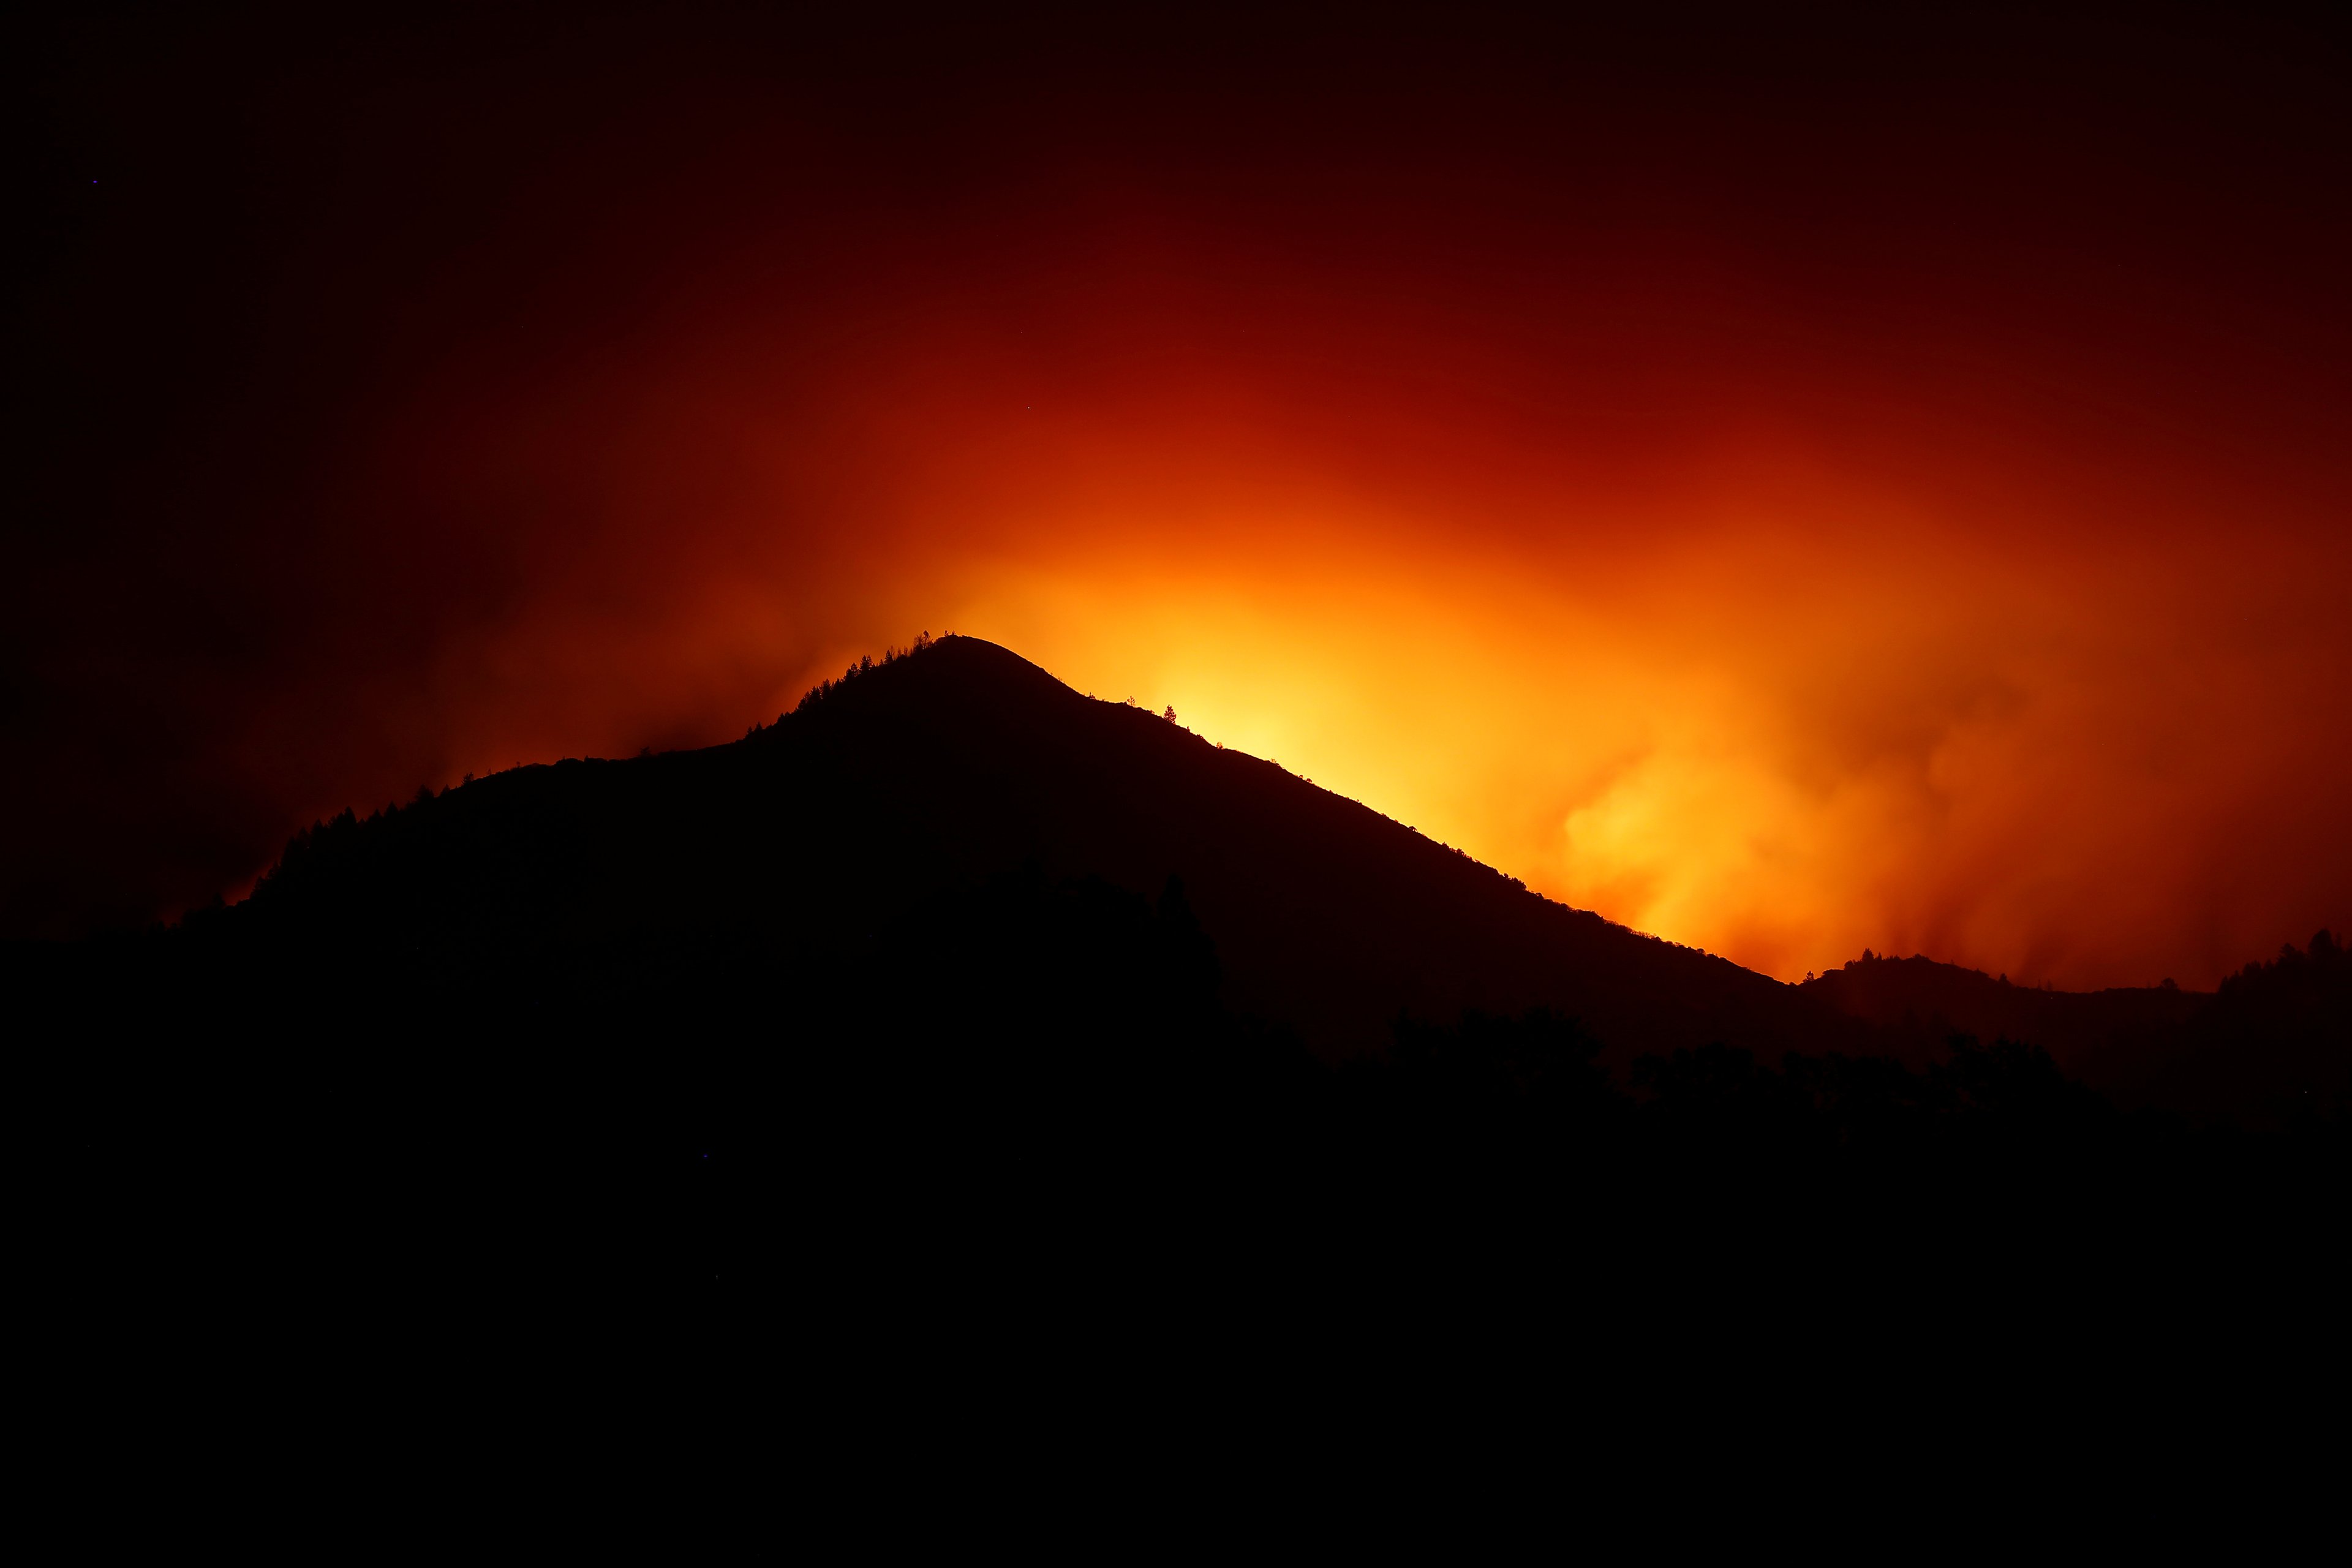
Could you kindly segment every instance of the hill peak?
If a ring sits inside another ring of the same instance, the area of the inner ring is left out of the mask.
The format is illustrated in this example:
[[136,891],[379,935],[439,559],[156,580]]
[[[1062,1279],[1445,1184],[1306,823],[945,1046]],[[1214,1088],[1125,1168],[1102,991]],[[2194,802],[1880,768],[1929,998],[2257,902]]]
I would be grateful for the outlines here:
[[1008,875],[1102,882],[1150,900],[1176,880],[1219,954],[1227,1002],[1238,1010],[1289,1027],[1327,1058],[1384,1047],[1400,1014],[1448,1021],[1467,1008],[1510,1015],[1540,1005],[1578,1018],[1617,1056],[1722,1041],[1759,1050],[1869,1048],[1863,1030],[1768,977],[1542,899],[1503,873],[1261,759],[1214,745],[1148,709],[1086,697],[1006,647],[950,635],[864,660],[814,689],[791,713],[731,744],[596,767],[520,769],[364,823],[341,820],[299,840],[253,900],[280,928],[450,953],[474,964],[504,949],[723,939],[802,972],[819,971],[929,907]]

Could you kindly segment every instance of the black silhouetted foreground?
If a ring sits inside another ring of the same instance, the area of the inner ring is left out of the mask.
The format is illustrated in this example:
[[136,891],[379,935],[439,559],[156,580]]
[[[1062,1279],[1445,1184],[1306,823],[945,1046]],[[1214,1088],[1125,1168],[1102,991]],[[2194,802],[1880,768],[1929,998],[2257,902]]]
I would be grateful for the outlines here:
[[1465,1335],[1463,1353],[1575,1362],[1595,1321],[1748,1332],[1780,1314],[1892,1332],[1928,1310],[2059,1333],[2146,1321],[2224,1288],[2284,1324],[2323,1310],[2344,1238],[2349,963],[2326,934],[2202,998],[2157,994],[2120,1108],[2031,1046],[1948,1029],[1981,981],[1878,962],[1796,988],[1559,907],[1384,818],[1143,711],[1084,699],[993,646],[952,638],[862,669],[738,744],[691,753],[524,769],[302,834],[248,901],[142,938],[8,952],[17,1087],[65,1300],[99,1332],[260,1341],[357,1335],[388,1368],[426,1358],[517,1300],[541,1337],[590,1318],[625,1337],[650,1313],[751,1311],[775,1353],[841,1368],[887,1344],[893,1377],[1029,1342],[1150,1331],[1171,1367],[1225,1344]]

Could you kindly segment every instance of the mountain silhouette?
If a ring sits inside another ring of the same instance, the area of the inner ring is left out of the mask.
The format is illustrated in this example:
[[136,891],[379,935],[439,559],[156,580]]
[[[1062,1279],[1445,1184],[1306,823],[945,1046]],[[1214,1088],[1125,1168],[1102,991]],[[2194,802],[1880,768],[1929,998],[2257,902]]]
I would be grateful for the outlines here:
[[2327,933],[2201,997],[2162,989],[2064,997],[1921,960],[1865,962],[1798,986],[1561,906],[1377,813],[1141,710],[1085,697],[999,646],[952,637],[860,665],[740,741],[699,751],[524,767],[301,832],[248,899],[139,936],[5,950],[21,1104],[31,1109],[41,1214],[75,1320],[126,1341],[160,1291],[230,1302],[332,1289],[409,1326],[420,1357],[474,1321],[449,1304],[524,1294],[537,1323],[605,1303],[624,1317],[756,1294],[826,1343],[923,1344],[952,1299],[961,1334],[1034,1335],[1036,1291],[1145,1295],[1246,1338],[1234,1287],[1377,1340],[1426,1310],[1507,1310],[1530,1344],[1598,1315],[1695,1343],[1717,1300],[1840,1305],[1888,1289],[1999,1316],[2020,1290],[2158,1291],[2182,1262],[2312,1300],[2310,1238],[2346,1184],[2348,964]]
[[1545,900],[1489,868],[1261,759],[1220,748],[1150,711],[1082,696],[1003,647],[953,636],[855,674],[778,722],[730,745],[640,759],[521,767],[362,823],[348,816],[303,835],[230,921],[316,942],[336,932],[353,944],[397,941],[446,969],[511,952],[720,936],[815,970],[847,962],[908,910],[1017,871],[1053,880],[1089,877],[1152,899],[1174,877],[1217,948],[1229,1006],[1288,1027],[1327,1061],[1387,1047],[1397,1016],[1451,1020],[1468,1007],[1507,1016],[1541,1005],[1579,1018],[1619,1063],[1643,1052],[1723,1042],[1775,1057],[1786,1049],[1873,1048],[1872,1031],[1769,977]]
[[351,811],[298,835],[247,900],[137,940],[10,949],[11,990],[62,1038],[154,1038],[208,1016],[239,1017],[255,1050],[283,1048],[329,1022],[341,1050],[453,1051],[476,1073],[562,1040],[667,1037],[688,1057],[739,1039],[791,1058],[808,1043],[891,1034],[902,1053],[917,1015],[969,1035],[985,1005],[992,1038],[1026,1037],[1050,1014],[1072,1040],[1090,1032],[1076,997],[1134,1025],[1138,1005],[1195,1020],[1207,1010],[1291,1042],[1325,1065],[1389,1055],[1401,1029],[1543,1011],[1571,1022],[1620,1083],[1638,1058],[1715,1049],[1772,1064],[1790,1053],[1933,1062],[1955,1037],[2022,1042],[2126,1102],[2275,1115],[2278,1104],[2338,1104],[2344,1060],[2341,953],[2325,932],[2291,973],[2314,994],[2286,1010],[2248,1000],[2286,983],[2251,969],[2216,998],[2160,987],[2074,994],[2020,987],[1948,964],[1871,956],[1796,987],[1539,897],[1505,875],[1260,759],[1209,743],[1162,715],[1081,695],[1003,647],[951,636],[859,665],[739,742],[698,751],[522,767],[359,818]]

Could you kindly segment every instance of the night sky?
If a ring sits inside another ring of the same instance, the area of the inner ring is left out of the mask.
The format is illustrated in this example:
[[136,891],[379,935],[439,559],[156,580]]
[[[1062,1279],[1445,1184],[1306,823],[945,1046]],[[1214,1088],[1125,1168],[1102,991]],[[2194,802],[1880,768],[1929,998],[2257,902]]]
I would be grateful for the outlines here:
[[1000,640],[1087,692],[1137,700],[1388,813],[1579,906],[1793,980],[1874,947],[2071,986],[2214,979],[2352,913],[2352,59],[2344,25],[2165,7],[1750,14],[1666,9],[1612,28],[1481,13],[1088,11],[992,19],[668,7],[385,14],[382,24],[183,7],[37,21],[7,48],[12,182],[0,663],[0,935],[75,935],[238,896],[301,824],[525,762],[728,741],[857,655],[950,629]]

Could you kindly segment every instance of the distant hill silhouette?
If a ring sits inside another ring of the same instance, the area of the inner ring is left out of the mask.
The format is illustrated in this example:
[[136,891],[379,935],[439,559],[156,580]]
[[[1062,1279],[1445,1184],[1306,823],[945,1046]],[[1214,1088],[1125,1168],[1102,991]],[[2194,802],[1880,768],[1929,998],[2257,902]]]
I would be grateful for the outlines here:
[[2305,949],[2286,948],[2275,962],[2253,963],[2224,982],[2218,994],[2196,993],[2169,985],[2072,993],[2015,985],[1976,971],[1915,956],[1906,959],[1871,954],[1805,983],[1801,989],[1839,1012],[1878,1026],[1895,1051],[1916,1053],[1958,1035],[2031,1043],[2049,1052],[2060,1067],[2124,1103],[2265,1124],[2316,1109],[2341,1115],[2352,1103],[2352,965],[2330,931],[2321,931]]
[[[2345,1187],[2347,963],[2326,934],[2200,997],[2169,991],[2040,994],[1925,960],[1864,962],[1798,987],[1565,907],[1370,810],[1140,710],[1086,698],[998,646],[954,637],[861,665],[738,742],[689,752],[525,767],[300,833],[247,900],[140,937],[5,950],[20,1093],[47,1151],[44,1207],[82,1316],[123,1333],[163,1280],[336,1286],[413,1321],[511,1287],[549,1301],[694,1302],[738,1289],[780,1293],[841,1332],[919,1342],[928,1301],[1009,1300],[1041,1279],[1142,1281],[1172,1300],[1239,1275],[1403,1307],[1435,1288],[1511,1303],[1538,1335],[1577,1313],[1677,1321],[1728,1291],[1818,1303],[1838,1279],[1957,1300],[2008,1282],[2149,1278],[2191,1254],[2231,1279],[2305,1266],[2310,1231]],[[2197,1129],[2215,1114],[2268,1133]]]
[[1841,1013],[1902,1033],[1938,1042],[1955,1033],[2034,1042],[2072,1069],[2099,1059],[2109,1051],[2178,1030],[2206,998],[2174,987],[2118,988],[2089,993],[2061,992],[2012,984],[1977,971],[1914,955],[1908,959],[1869,954],[1805,983],[1802,988]]
[[1723,1042],[1774,1056],[1786,1049],[1872,1048],[1871,1032],[1772,979],[1542,899],[1496,871],[1263,760],[1217,747],[1148,710],[1083,697],[1002,647],[952,636],[827,687],[778,723],[730,745],[640,759],[523,767],[361,822],[348,815],[302,835],[229,922],[312,942],[395,942],[440,967],[486,963],[490,955],[726,933],[790,963],[830,966],[864,952],[890,921],[954,890],[1024,870],[1051,880],[1090,877],[1150,898],[1175,876],[1219,952],[1231,1007],[1288,1026],[1326,1060],[1386,1046],[1398,1013],[1446,1020],[1472,1007],[1504,1015],[1543,1005],[1579,1017],[1620,1064],[1640,1052]]
[[2029,1042],[2104,1088],[2192,1110],[2199,1085],[2157,1065],[2195,1051],[2185,1036],[2208,999],[2161,986],[2072,994],[2012,985],[1949,964],[1873,957],[1796,988],[1538,897],[1510,879],[1263,760],[1216,747],[1146,710],[1085,698],[1003,647],[953,636],[828,682],[784,719],[728,746],[638,759],[525,767],[359,821],[351,814],[300,835],[245,908],[213,919],[312,943],[398,944],[439,977],[596,952],[611,983],[616,953],[734,952],[819,973],[871,958],[878,933],[936,900],[1016,872],[1052,881],[1091,878],[1150,899],[1175,877],[1220,956],[1225,1006],[1289,1029],[1325,1061],[1386,1047],[1399,1016],[1445,1021],[1471,1009],[1505,1016],[1540,1005],[1578,1019],[1619,1073],[1637,1056],[1719,1043],[1770,1060],[1790,1050],[1934,1058],[1952,1035]]

